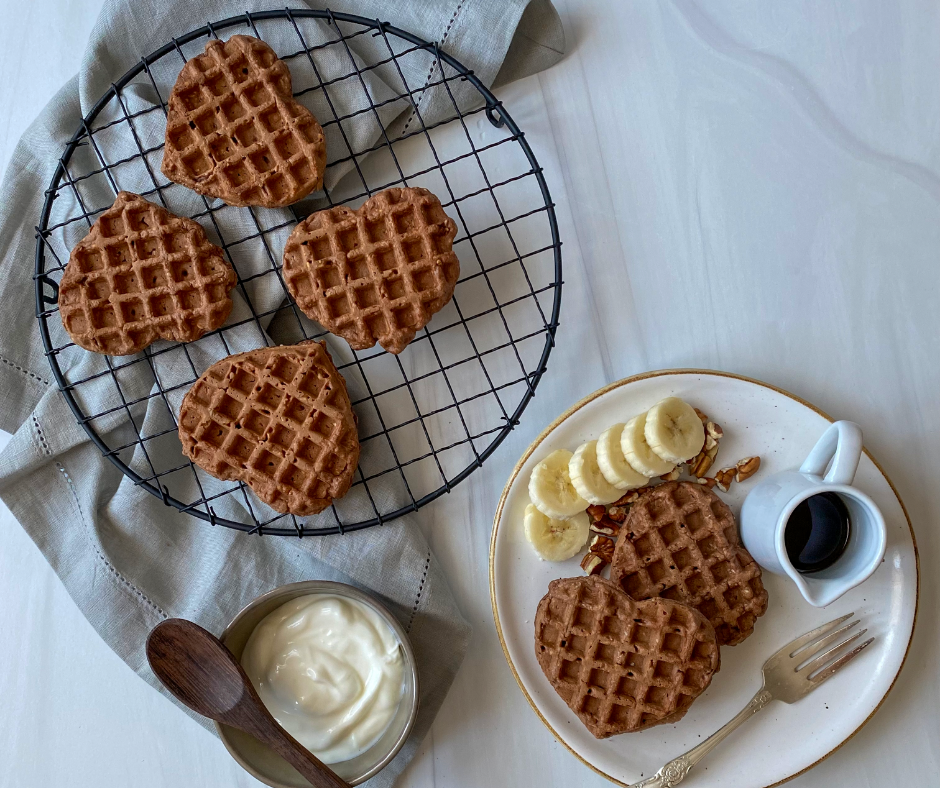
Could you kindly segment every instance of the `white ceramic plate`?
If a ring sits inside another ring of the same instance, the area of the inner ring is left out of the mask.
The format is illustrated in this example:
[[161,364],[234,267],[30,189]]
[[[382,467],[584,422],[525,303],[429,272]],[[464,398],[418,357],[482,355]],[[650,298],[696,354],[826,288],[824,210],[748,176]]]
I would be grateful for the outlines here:
[[[832,418],[792,395],[762,383],[722,373],[680,370],[655,372],[617,382],[589,396],[560,417],[530,446],[511,475],[497,510],[490,550],[491,597],[497,630],[508,661],[525,696],[555,737],[592,769],[618,783],[628,784],[655,773],[661,766],[707,737],[743,708],[760,686],[760,668],[767,657],[790,639],[852,610],[877,640],[848,667],[797,704],[775,702],[717,747],[688,778],[691,785],[708,783],[726,788],[764,788],[796,776],[833,752],[867,722],[891,688],[903,664],[912,635],[917,606],[918,568],[916,545],[907,515],[892,485],[869,454],[862,457],[855,483],[880,506],[889,529],[885,562],[870,579],[823,610],[809,606],[789,579],[763,572],[770,606],[750,637],[739,646],[722,648],[721,668],[708,688],[679,723],[597,741],[549,685],[535,658],[533,621],[536,607],[552,578],[581,575],[580,556],[563,563],[540,562],[524,538],[522,524],[532,466],[556,448],[575,449],[581,442],[598,436],[609,424],[631,418],[670,394],[682,397],[705,412],[725,429],[715,470],[748,455],[760,455],[762,462],[757,478],[799,465]],[[723,496],[736,514],[751,485],[745,481]]]

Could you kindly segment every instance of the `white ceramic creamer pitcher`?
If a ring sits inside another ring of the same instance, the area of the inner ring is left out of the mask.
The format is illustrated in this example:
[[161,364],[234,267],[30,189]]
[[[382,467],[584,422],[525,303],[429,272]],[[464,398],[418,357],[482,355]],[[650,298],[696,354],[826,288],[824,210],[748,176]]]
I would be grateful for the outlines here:
[[[862,431],[856,423],[841,420],[831,425],[823,434],[798,471],[783,471],[758,483],[744,501],[740,518],[741,538],[746,548],[761,566],[774,573],[787,575],[794,581],[805,599],[817,608],[826,606],[871,576],[883,559],[886,548],[886,526],[881,512],[868,496],[852,486],[862,451]],[[809,497],[830,491],[840,497],[849,513],[850,534],[844,551],[833,564],[817,572],[801,573],[790,563],[785,544],[785,532],[789,519],[798,505]]]

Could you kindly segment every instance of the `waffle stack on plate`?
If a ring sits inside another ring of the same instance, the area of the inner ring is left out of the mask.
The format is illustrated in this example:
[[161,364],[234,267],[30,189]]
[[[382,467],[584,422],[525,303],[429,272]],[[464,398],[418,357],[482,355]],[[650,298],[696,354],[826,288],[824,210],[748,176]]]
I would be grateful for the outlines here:
[[640,603],[628,596],[613,582],[597,576],[554,580],[539,604],[535,619],[536,657],[550,683],[596,738],[603,738],[680,720],[693,701],[707,688],[721,661],[714,630],[705,617],[688,606],[658,597]]
[[752,633],[756,619],[767,611],[768,597],[762,583],[760,567],[740,543],[734,518],[729,508],[716,494],[699,484],[675,481],[656,486],[643,494],[632,506],[619,532],[611,566],[611,578],[636,600],[662,597],[685,603],[700,611],[713,625],[720,645],[736,645]]

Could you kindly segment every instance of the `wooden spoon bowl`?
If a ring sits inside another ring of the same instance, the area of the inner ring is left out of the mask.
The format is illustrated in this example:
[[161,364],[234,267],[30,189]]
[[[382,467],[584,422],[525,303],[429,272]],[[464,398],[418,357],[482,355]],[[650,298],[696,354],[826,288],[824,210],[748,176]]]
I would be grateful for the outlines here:
[[152,629],[146,644],[147,657],[153,671],[170,692],[183,704],[200,714],[221,723],[244,731],[273,749],[296,769],[314,788],[349,788],[348,784],[299,743],[279,725],[265,707],[246,674],[232,653],[213,635],[195,623],[182,619],[168,619]]

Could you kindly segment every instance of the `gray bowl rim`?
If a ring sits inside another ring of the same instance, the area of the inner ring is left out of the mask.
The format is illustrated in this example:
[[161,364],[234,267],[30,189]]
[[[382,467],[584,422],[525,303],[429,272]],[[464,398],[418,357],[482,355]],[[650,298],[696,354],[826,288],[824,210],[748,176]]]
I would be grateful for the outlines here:
[[[370,769],[361,775],[346,781],[352,786],[359,785],[377,774],[388,765],[401,749],[408,738],[416,720],[420,699],[420,684],[413,651],[406,631],[388,608],[373,595],[349,584],[326,580],[308,580],[281,585],[255,598],[240,610],[222,632],[218,639],[223,643],[246,615],[259,605],[275,597],[287,594],[294,594],[293,599],[305,594],[332,593],[357,600],[379,613],[396,635],[405,656],[406,676],[410,675],[414,688],[414,696],[406,725],[387,754]],[[274,788],[292,788],[286,784],[273,781],[270,777],[259,772],[244,759],[241,754],[229,741],[222,726],[213,720],[215,729],[227,751],[244,769],[261,782]]]

